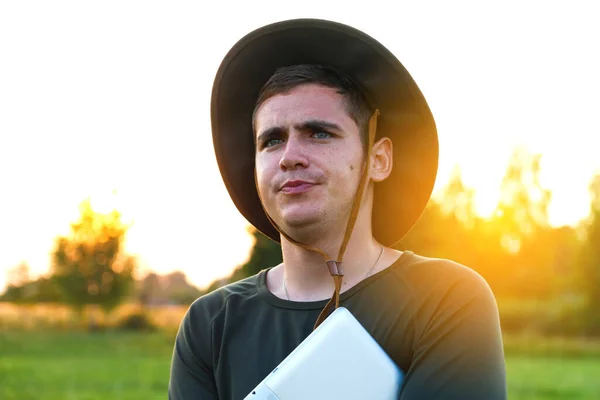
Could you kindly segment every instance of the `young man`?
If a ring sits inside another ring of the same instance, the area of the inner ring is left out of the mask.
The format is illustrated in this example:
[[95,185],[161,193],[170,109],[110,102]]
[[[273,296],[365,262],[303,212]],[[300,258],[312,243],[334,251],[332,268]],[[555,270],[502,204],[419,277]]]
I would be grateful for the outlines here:
[[413,227],[428,202],[437,172],[438,143],[434,120],[420,91],[398,60],[377,41],[350,27],[323,20],[292,20],[265,26],[241,39],[225,58],[214,82],[212,105],[213,137],[217,159],[226,186],[239,211],[261,232],[282,244],[283,264],[267,267],[258,274],[197,299],[185,315],[175,342],[169,388],[169,399],[242,399],[322,322],[337,305],[346,306],[405,373],[401,399],[503,399],[507,397],[504,359],[497,307],[489,286],[474,270],[447,260],[427,258],[391,248]]

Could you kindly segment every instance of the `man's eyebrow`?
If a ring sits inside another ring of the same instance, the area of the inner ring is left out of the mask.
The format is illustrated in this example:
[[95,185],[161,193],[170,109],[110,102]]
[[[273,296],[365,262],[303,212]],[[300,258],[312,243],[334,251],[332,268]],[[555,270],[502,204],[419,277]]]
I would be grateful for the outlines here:
[[299,124],[295,124],[295,129],[302,130],[306,131],[307,130],[314,131],[331,130],[335,130],[340,131],[343,129],[339,125],[332,122],[327,121],[323,120],[309,120]]
[[266,129],[260,133],[257,137],[257,143],[261,143],[265,140],[274,136],[283,134],[285,131],[284,127],[276,126],[275,127],[271,127]]
[[[294,126],[295,129],[303,131],[323,131],[334,130],[341,131],[342,129],[338,124],[324,120],[308,120]],[[266,140],[274,136],[282,135],[286,132],[286,128],[279,126],[275,126],[266,129],[259,134],[256,139],[256,143],[261,143]]]

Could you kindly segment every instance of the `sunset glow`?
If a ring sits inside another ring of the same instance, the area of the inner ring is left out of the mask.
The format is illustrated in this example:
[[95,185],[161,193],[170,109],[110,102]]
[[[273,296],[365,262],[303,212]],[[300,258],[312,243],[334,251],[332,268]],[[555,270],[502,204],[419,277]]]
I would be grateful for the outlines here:
[[54,237],[68,232],[69,224],[77,218],[79,202],[89,197],[98,210],[118,209],[131,227],[127,239],[127,250],[139,256],[144,271],[184,271],[193,283],[202,287],[244,262],[253,243],[245,228],[247,224],[234,207],[222,183],[212,150],[209,103],[212,81],[220,61],[235,41],[252,29],[275,20],[307,16],[333,19],[362,28],[391,49],[411,72],[427,98],[437,122],[440,139],[440,163],[436,194],[443,188],[456,164],[460,166],[465,183],[476,191],[477,211],[488,217],[497,205],[500,186],[511,153],[518,145],[542,156],[542,184],[551,191],[550,220],[553,225],[576,224],[589,213],[588,183],[600,168],[600,63],[595,50],[600,31],[591,3],[577,2],[565,8],[545,2],[500,2],[501,7],[488,7],[479,2],[435,5],[418,2],[396,6],[401,12],[385,13],[392,3],[362,9],[314,1],[303,2],[303,12],[278,7],[275,2],[239,2],[233,15],[231,2],[201,6],[197,3],[104,2],[97,4],[61,1],[37,3],[36,7],[20,2],[5,2],[0,9],[0,127],[0,291],[5,285],[5,272],[25,260],[35,274],[47,272]]

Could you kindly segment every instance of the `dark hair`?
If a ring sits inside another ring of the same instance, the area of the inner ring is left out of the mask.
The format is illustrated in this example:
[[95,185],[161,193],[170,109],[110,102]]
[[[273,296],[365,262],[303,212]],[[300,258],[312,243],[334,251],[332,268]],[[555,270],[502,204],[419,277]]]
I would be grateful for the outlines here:
[[363,146],[366,150],[368,139],[368,122],[374,110],[369,104],[364,94],[357,84],[349,77],[342,72],[332,67],[328,66],[313,64],[302,64],[279,68],[275,72],[264,85],[260,91],[255,106],[252,117],[253,127],[257,109],[268,99],[273,96],[287,92],[298,86],[305,84],[316,84],[335,89],[340,94],[344,97],[348,114],[355,122],[359,129]]

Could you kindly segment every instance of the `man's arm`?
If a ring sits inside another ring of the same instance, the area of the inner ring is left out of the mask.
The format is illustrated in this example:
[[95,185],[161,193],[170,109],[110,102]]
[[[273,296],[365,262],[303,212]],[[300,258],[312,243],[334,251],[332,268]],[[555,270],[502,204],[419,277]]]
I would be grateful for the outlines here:
[[194,317],[193,307],[191,307],[186,314],[183,319],[176,337],[172,358],[168,391],[168,400],[218,400],[217,391],[213,373],[210,346],[211,341],[210,334],[210,323],[202,324],[204,329],[198,329],[200,320]]
[[450,286],[435,307],[431,317],[427,321],[421,335],[416,344],[412,365],[407,375],[401,395],[401,400],[467,399],[505,400],[507,396],[505,361],[497,304],[490,288],[480,276],[473,274],[467,279],[461,279]]

